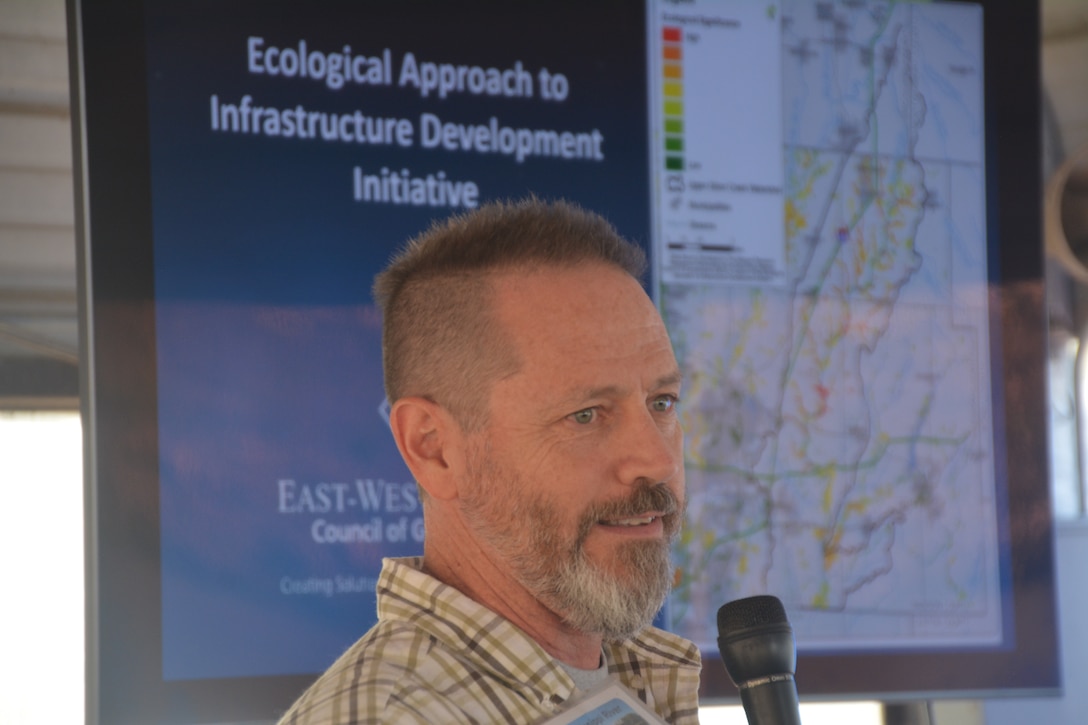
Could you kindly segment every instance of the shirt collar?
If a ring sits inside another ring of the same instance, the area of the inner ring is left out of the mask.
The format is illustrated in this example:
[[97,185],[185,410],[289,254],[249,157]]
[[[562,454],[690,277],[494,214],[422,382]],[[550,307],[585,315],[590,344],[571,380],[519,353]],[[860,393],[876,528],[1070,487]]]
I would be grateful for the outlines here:
[[528,688],[539,695],[541,701],[561,702],[569,698],[576,690],[573,680],[542,647],[506,619],[452,587],[423,572],[421,557],[385,558],[378,582],[378,617],[382,622],[395,619],[409,621],[453,651],[460,652],[478,669],[508,683],[512,689]]

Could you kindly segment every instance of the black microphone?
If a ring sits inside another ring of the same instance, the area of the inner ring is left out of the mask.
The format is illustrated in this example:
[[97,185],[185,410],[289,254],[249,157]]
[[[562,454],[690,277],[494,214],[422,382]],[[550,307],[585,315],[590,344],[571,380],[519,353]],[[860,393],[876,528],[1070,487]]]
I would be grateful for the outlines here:
[[717,616],[719,650],[727,672],[739,691],[749,725],[801,725],[795,680],[796,652],[792,631],[783,606],[778,597],[761,595],[728,602],[719,609]]

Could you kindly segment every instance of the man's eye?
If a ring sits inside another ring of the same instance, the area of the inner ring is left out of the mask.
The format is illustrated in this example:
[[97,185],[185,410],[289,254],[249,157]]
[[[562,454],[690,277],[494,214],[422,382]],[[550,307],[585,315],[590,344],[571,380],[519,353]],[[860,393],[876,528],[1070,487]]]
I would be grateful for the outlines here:
[[654,399],[651,404],[654,411],[657,412],[668,412],[674,409],[678,399],[672,396],[666,395]]
[[583,424],[588,424],[594,420],[596,413],[595,408],[588,408],[576,412],[571,415],[571,417],[576,423]]

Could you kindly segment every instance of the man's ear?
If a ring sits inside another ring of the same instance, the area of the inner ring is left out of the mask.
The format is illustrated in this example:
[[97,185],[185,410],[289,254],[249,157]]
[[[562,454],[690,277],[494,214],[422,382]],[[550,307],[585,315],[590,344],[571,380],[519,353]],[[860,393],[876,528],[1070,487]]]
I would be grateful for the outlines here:
[[397,447],[420,487],[433,497],[440,500],[456,499],[464,461],[464,436],[459,425],[448,412],[438,404],[421,397],[406,397],[398,400],[391,407],[389,421]]

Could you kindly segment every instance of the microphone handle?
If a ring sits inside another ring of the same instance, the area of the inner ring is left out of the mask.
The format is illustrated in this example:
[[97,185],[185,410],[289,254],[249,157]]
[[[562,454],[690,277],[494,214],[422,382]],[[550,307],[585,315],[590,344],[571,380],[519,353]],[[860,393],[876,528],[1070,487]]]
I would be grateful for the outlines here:
[[742,683],[739,688],[742,703],[749,725],[801,725],[798,697],[794,679],[786,674],[769,677]]

